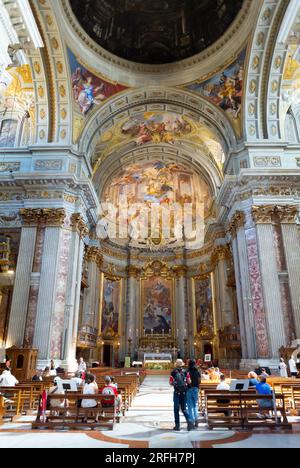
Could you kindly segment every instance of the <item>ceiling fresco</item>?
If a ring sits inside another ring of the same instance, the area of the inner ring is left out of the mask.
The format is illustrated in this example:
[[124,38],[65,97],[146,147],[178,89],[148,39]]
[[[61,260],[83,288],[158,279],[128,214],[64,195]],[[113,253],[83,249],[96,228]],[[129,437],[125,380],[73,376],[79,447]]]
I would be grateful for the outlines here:
[[88,114],[94,109],[102,105],[106,101],[113,96],[129,88],[118,83],[109,81],[104,77],[89,70],[84,66],[70,49],[68,49],[68,54],[70,66],[72,90],[76,116],[74,118],[74,142],[76,142],[82,130]]
[[184,86],[184,89],[200,95],[204,97],[222,109],[226,113],[232,124],[238,137],[242,137],[242,116],[243,88],[246,54],[246,50],[244,50],[234,63],[210,79],[205,82],[197,81]]
[[81,26],[91,38],[106,50],[124,59],[135,62],[147,64],[162,64],[176,62],[193,56],[201,52],[210,46],[222,36],[236,18],[243,5],[243,0],[85,0],[70,0],[71,7]]
[[195,145],[204,147],[205,153],[210,153],[220,168],[224,161],[224,155],[221,144],[217,140],[215,134],[207,127],[203,123],[196,122],[184,115],[173,113],[146,112],[137,115],[129,119],[124,120],[118,123],[112,128],[103,133],[99,143],[97,155],[98,163],[102,162],[110,154],[126,147],[130,148],[139,147],[151,144],[168,144],[172,145],[179,141],[186,141]]

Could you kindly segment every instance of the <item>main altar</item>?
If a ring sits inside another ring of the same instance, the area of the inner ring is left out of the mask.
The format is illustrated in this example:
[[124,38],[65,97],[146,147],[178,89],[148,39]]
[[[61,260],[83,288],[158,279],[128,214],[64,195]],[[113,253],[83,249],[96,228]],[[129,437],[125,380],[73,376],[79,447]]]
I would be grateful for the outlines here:
[[172,367],[173,362],[175,362],[178,356],[178,349],[175,341],[172,336],[168,335],[156,335],[152,334],[151,336],[145,336],[139,341],[138,356],[138,360],[143,363],[144,367],[148,369],[160,369],[167,370]]

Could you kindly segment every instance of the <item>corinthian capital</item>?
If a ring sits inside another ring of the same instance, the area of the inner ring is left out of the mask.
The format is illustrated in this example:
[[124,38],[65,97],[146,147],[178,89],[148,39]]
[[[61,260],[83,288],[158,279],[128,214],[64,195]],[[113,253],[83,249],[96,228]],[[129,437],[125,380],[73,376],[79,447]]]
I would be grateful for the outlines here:
[[231,235],[234,239],[236,237],[237,233],[238,230],[244,227],[246,219],[246,216],[244,212],[242,211],[237,211],[231,220],[227,230]]
[[277,213],[282,224],[295,224],[296,222],[296,217],[298,216],[299,210],[298,206],[294,205],[288,205],[286,206],[280,206],[276,207],[276,213]]
[[87,246],[85,257],[86,261],[90,263],[96,263],[99,269],[101,268],[103,261],[103,256],[102,256],[100,248],[92,246],[88,247]]
[[267,205],[263,206],[253,206],[252,211],[252,215],[253,219],[256,224],[271,224],[272,222],[272,218],[275,213],[275,206],[271,205]]
[[78,232],[81,238],[83,238],[87,236],[89,232],[89,231],[80,213],[76,213],[71,216],[71,225],[73,229],[73,230]]
[[219,262],[223,260],[227,260],[231,258],[231,252],[229,246],[230,245],[222,245],[224,246],[219,246],[214,249],[211,259],[211,262],[213,266],[216,266]]
[[64,209],[20,209],[20,215],[25,226],[55,226],[55,227],[59,226],[63,226],[65,220],[66,214]]

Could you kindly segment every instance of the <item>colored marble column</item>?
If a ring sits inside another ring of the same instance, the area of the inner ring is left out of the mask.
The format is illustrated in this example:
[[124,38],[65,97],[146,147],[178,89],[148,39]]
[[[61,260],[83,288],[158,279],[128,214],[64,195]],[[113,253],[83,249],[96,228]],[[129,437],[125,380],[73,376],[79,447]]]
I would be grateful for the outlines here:
[[176,279],[176,288],[175,292],[176,296],[176,319],[177,337],[178,349],[180,350],[180,354],[182,358],[186,357],[185,354],[185,340],[189,338],[188,334],[189,328],[188,316],[187,311],[187,277],[186,279],[187,269],[184,267],[176,269],[177,278]]
[[64,209],[58,210],[49,210],[45,215],[45,226],[46,224],[40,279],[35,329],[34,336],[34,340],[33,344],[35,348],[39,349],[39,366],[49,365],[49,360],[55,357],[51,355],[52,339],[52,329],[55,318],[55,314],[57,298],[57,289],[60,285],[61,278],[59,276],[60,259],[61,251],[63,227],[66,215]]
[[[138,347],[138,337],[136,332],[140,329],[138,314],[137,302],[138,288],[138,276],[140,272],[137,268],[133,267],[129,267],[128,269],[127,292],[128,296],[127,305],[127,320],[126,333],[127,347],[126,345],[127,353],[129,357],[129,347],[131,347],[131,357],[134,357],[135,351]],[[132,340],[130,346],[129,344],[129,340]]]
[[248,361],[255,360],[259,351],[256,346],[256,333],[254,315],[254,298],[252,293],[249,262],[248,249],[245,227],[246,218],[244,212],[237,212],[232,219],[229,230],[231,234],[233,242],[233,252],[236,278],[238,302],[240,326],[241,330],[243,359]]
[[88,247],[86,253],[86,260],[88,267],[88,288],[85,289],[84,294],[83,314],[82,325],[89,325],[90,327],[97,328],[99,323],[99,316],[98,318],[99,311],[100,289],[100,278],[99,267],[102,262],[102,257],[100,253],[100,249],[96,247]]
[[64,313],[65,318],[64,323],[64,333],[65,337],[63,351],[64,364],[70,372],[77,370],[76,353],[79,319],[81,285],[84,250],[84,239],[88,233],[88,230],[80,214],[75,214],[71,217],[71,221],[70,254],[69,259],[73,259],[69,264],[67,279],[66,298],[64,306]]
[[228,260],[230,257],[230,252],[228,246],[219,246],[214,250],[212,257],[212,261],[215,267],[216,289],[217,309],[216,320],[217,330],[223,329],[227,326],[234,325],[234,321],[233,306],[231,294],[229,289],[227,285],[228,281],[228,277],[227,273],[228,267]]
[[290,293],[292,304],[294,322],[292,325],[294,329],[295,336],[294,339],[300,338],[300,296],[299,292],[300,280],[300,248],[299,227],[295,222],[299,209],[297,206],[282,207],[280,215],[282,230],[282,234],[289,279]]
[[8,334],[6,344],[7,348],[14,346],[22,347],[25,333],[26,321],[28,304],[31,284],[31,276],[33,265],[36,240],[37,230],[37,220],[35,210],[21,210],[21,215],[23,219],[23,224],[19,249],[19,253],[15,278],[15,286],[12,301],[10,318],[8,330]]

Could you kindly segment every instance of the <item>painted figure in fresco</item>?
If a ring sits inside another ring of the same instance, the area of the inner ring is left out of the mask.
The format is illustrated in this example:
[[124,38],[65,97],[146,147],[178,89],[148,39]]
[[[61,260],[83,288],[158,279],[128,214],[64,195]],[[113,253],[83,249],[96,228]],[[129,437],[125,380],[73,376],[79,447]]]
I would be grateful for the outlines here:
[[104,289],[104,302],[102,320],[102,332],[104,336],[118,333],[118,312],[114,305],[114,293],[116,285],[112,282],[107,282]]
[[78,96],[78,103],[81,109],[83,114],[86,115],[93,106],[100,104],[100,102],[106,99],[106,97],[103,93],[104,86],[103,82],[99,87],[94,87],[92,83],[92,77],[88,77],[87,81],[83,84],[83,88],[80,92]]
[[157,280],[153,283],[152,281],[151,287],[148,291],[147,298],[145,303],[144,314],[144,328],[147,335],[152,333],[157,334],[168,334],[172,331],[171,318],[171,301],[170,297],[171,291],[161,280]]

